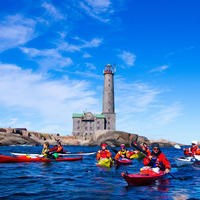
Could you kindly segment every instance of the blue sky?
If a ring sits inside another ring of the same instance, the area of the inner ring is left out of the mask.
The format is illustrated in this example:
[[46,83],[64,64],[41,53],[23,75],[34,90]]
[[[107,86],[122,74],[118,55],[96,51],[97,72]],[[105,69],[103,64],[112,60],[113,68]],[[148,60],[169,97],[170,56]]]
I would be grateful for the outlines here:
[[0,127],[25,127],[30,130],[70,135],[72,131],[72,112],[81,113],[85,111],[96,113],[102,113],[103,70],[105,65],[109,63],[116,66],[115,81],[115,109],[117,116],[117,129],[146,136],[150,139],[157,139],[164,138],[170,140],[189,144],[193,140],[199,140],[200,128],[200,108],[199,103],[200,95],[199,91],[200,85],[199,75],[200,71],[200,14],[199,10],[200,2],[196,0],[156,0],[152,1],[146,0],[53,0],[49,1],[31,0],[0,0]]

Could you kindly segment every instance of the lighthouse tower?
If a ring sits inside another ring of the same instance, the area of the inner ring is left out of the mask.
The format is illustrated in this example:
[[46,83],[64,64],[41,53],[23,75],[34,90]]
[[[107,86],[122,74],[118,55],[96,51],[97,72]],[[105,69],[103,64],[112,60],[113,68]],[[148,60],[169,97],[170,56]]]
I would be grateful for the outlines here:
[[113,65],[108,64],[105,66],[104,73],[104,81],[103,98],[103,111],[102,113],[105,117],[105,127],[103,127],[107,130],[115,130],[116,128],[116,118],[114,100],[114,70],[112,66]]

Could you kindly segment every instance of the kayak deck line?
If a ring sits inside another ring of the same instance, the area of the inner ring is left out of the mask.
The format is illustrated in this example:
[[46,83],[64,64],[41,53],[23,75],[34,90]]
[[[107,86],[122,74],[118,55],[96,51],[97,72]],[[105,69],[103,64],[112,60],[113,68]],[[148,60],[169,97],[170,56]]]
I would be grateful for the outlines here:
[[[76,153],[58,153],[59,156],[63,156],[74,155],[81,156],[84,155],[82,156],[87,155],[92,155],[97,153],[95,152],[80,152]],[[44,156],[41,154],[36,154],[32,153],[34,154],[29,153],[31,154],[27,153],[19,153],[11,152],[12,155],[19,156],[26,156],[24,155],[29,156],[33,157],[31,156],[39,157],[37,156],[42,157]]]

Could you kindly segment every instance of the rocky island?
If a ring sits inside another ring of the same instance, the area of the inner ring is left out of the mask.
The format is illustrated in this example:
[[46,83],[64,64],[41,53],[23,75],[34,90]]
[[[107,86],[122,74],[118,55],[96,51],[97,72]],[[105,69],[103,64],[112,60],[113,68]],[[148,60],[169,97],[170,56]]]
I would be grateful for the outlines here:
[[53,134],[30,131],[25,128],[0,128],[0,146],[15,145],[43,145],[45,141],[49,142],[51,146],[57,144],[58,139],[59,140],[61,141],[63,145],[75,145],[92,146],[99,145],[103,142],[105,142],[109,145],[115,147],[113,146],[118,146],[122,143],[123,143],[127,146],[131,146],[131,141],[145,142],[149,144],[156,142],[157,142],[162,146],[168,147],[169,146],[173,146],[177,143],[164,140],[160,140],[156,141],[150,140],[146,137],[144,136],[140,136],[137,134],[129,133],[121,131],[110,131],[106,130],[96,131],[91,137],[86,139],[86,138],[77,137],[68,135],[64,136],[57,133]]

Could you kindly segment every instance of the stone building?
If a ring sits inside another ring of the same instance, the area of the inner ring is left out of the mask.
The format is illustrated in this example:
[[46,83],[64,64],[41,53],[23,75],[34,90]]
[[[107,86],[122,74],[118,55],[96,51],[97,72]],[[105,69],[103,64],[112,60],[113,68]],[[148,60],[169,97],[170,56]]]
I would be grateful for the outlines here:
[[114,71],[113,66],[109,64],[105,66],[104,73],[104,79],[103,98],[102,113],[100,114],[93,114],[90,112],[86,112],[81,114],[77,113],[73,113],[73,130],[72,134],[78,138],[89,139],[93,133],[94,134],[96,130],[115,130],[116,128],[116,118],[114,100]]

